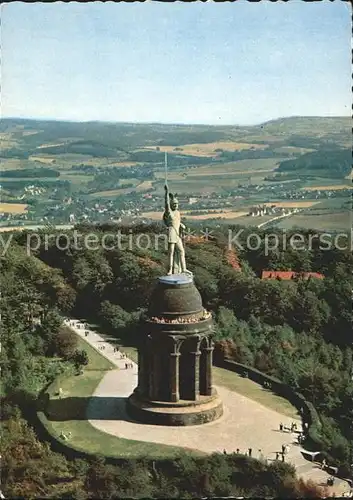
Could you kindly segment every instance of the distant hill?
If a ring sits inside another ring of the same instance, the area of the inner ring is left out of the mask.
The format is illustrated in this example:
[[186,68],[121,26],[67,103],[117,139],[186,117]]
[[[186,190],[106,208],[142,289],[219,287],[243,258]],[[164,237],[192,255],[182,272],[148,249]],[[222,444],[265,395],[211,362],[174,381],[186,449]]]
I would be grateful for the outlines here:
[[70,122],[8,118],[0,120],[1,150],[8,157],[23,157],[27,154],[34,154],[47,152],[52,155],[66,153],[124,157],[125,151],[129,152],[148,146],[175,146],[194,143],[208,143],[222,141],[236,141],[252,143],[264,143],[279,147],[286,146],[315,149],[327,146],[349,147],[351,143],[351,135],[352,121],[350,117],[327,118],[323,117],[290,117],[270,121],[257,126],[222,126],[120,123],[92,122]]
[[124,158],[126,158],[127,153],[119,148],[113,148],[96,141],[90,140],[83,140],[79,141],[69,142],[63,144],[44,146],[40,146],[40,152],[53,155],[60,154],[80,154],[89,155],[93,157],[114,157],[121,156]]
[[351,117],[289,117],[269,121],[261,125],[260,127],[264,135],[270,135],[278,137],[285,137],[288,146],[306,148],[311,148],[316,149],[324,147],[331,148],[336,145],[341,146],[351,147],[352,141],[352,136],[351,131],[353,123]]
[[277,133],[280,131],[288,133],[307,133],[308,135],[315,134],[339,133],[337,132],[347,133],[349,128],[352,126],[352,121],[351,117],[305,117],[295,116],[291,117],[281,118],[268,121],[259,126],[267,132]]

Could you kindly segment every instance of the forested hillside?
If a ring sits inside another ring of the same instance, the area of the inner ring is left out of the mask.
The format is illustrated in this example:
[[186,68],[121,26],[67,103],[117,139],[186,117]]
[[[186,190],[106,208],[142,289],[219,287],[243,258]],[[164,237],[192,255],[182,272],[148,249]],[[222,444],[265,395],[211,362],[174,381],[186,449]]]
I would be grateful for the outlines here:
[[[301,392],[318,409],[323,426],[320,441],[326,452],[347,467],[352,453],[353,384],[352,379],[352,312],[351,301],[352,279],[351,275],[352,255],[347,251],[313,249],[309,251],[273,251],[266,255],[264,247],[257,251],[247,250],[240,252],[242,271],[235,270],[228,263],[225,251],[226,236],[219,233],[212,241],[187,245],[188,267],[195,273],[195,282],[201,293],[206,306],[211,310],[216,320],[216,338],[219,342],[218,347],[236,360],[279,378]],[[72,239],[72,247],[63,252],[53,245],[47,250],[40,248],[37,255],[50,266],[61,269],[68,283],[77,292],[74,313],[85,318],[89,314],[126,341],[134,342],[136,321],[148,302],[148,298],[156,278],[164,272],[166,256],[163,250],[140,250],[133,242],[131,251],[116,248],[109,250],[75,250]],[[261,280],[258,276],[262,269],[277,269],[299,271],[319,271],[325,274],[325,280],[302,280],[281,281]],[[160,229],[157,225],[149,229],[151,238]],[[99,238],[105,231],[95,230]],[[259,231],[260,238],[265,234]]]
[[352,164],[352,154],[350,149],[335,149],[331,150],[325,150],[305,154],[296,159],[283,161],[279,163],[278,172],[288,172],[303,175],[312,174],[315,170],[316,175],[332,177],[332,176],[343,177],[347,176],[351,172]]
[[[3,151],[10,150],[19,154],[24,151],[34,152],[38,147],[46,146],[53,153],[59,154],[64,152],[85,153],[91,154],[97,146],[98,155],[111,154],[110,148],[122,154],[124,150],[131,150],[153,144],[176,146],[183,144],[202,143],[209,143],[228,140],[261,143],[271,137],[277,143],[285,144],[289,141],[301,142],[299,147],[316,148],[323,144],[348,144],[351,140],[351,119],[347,117],[328,118],[314,117],[297,117],[274,120],[257,126],[226,126],[151,124],[91,122],[77,123],[73,122],[21,119],[1,119],[0,124],[0,131],[3,135]],[[99,149],[104,147],[108,148],[107,152]]]
[[[1,417],[2,439],[2,491],[6,498],[22,497],[61,498],[114,498],[118,497],[143,498],[199,498],[205,496],[228,496],[269,497],[280,496],[288,498],[325,496],[324,489],[297,480],[293,469],[290,465],[277,462],[266,464],[244,456],[216,454],[205,458],[183,457],[179,459],[153,463],[145,459],[124,461],[119,465],[108,465],[101,456],[90,461],[79,459],[72,460],[52,451],[47,443],[39,441],[35,424],[36,398],[41,390],[61,373],[81,370],[85,362],[84,351],[78,350],[77,337],[62,327],[62,318],[59,313],[86,313],[92,306],[92,313],[100,315],[101,321],[114,327],[116,335],[128,334],[138,318],[139,308],[144,306],[149,289],[159,271],[159,257],[128,253],[124,255],[114,252],[109,257],[101,252],[91,253],[71,251],[59,253],[52,246],[47,254],[40,252],[42,259],[52,260],[53,268],[37,258],[26,254],[23,244],[23,234],[18,234],[17,241],[13,240],[1,258],[1,281],[2,343],[1,358],[2,378],[1,393],[2,413]],[[195,256],[200,253],[199,284],[206,299],[205,276],[201,274],[203,263],[202,248],[194,248]],[[218,308],[218,312],[223,318],[219,322],[219,328],[224,330],[224,311]],[[229,270],[225,262],[220,268]],[[143,286],[142,277],[146,280]]]

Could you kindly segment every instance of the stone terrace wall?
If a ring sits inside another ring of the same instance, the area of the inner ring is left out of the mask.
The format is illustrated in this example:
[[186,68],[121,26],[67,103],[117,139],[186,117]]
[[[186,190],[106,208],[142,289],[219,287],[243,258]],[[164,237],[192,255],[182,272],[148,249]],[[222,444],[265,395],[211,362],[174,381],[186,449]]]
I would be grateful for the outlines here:
[[237,373],[271,390],[291,402],[298,410],[302,418],[304,434],[306,439],[305,444],[308,449],[314,450],[322,447],[320,436],[321,423],[318,415],[312,403],[306,400],[302,394],[298,393],[290,386],[271,376],[267,375],[256,369],[234,361],[228,358],[222,360],[218,359],[215,364],[220,367]]

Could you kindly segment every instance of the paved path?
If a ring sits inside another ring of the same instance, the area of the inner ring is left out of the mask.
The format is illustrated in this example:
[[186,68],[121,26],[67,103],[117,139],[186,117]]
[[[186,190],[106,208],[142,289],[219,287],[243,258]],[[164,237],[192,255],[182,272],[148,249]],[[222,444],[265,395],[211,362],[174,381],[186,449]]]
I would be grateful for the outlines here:
[[[76,333],[101,354],[114,364],[118,368],[125,371],[125,365],[126,362],[132,364],[132,369],[126,370],[128,373],[128,379],[133,381],[132,374],[137,374],[137,364],[128,358],[122,358],[123,351],[121,350],[116,352],[114,351],[115,347],[114,343],[116,340],[110,337],[99,334],[90,328],[88,325],[77,320],[65,320],[64,323],[72,329]],[[85,332],[89,332],[87,336]]]
[[[252,448],[252,456],[256,458],[265,458],[270,461],[275,459],[276,453],[281,451],[282,443],[291,446],[285,461],[292,463],[296,468],[298,476],[306,480],[310,479],[319,484],[325,484],[329,475],[316,464],[305,459],[302,454],[303,449],[296,441],[297,433],[279,432],[279,423],[290,426],[291,422],[295,421],[300,432],[302,423],[298,420],[291,420],[257,402],[224,387],[216,387],[224,405],[224,414],[219,420],[202,425],[186,427],[162,426],[143,424],[131,420],[127,415],[125,409],[126,398],[132,393],[137,384],[137,364],[129,359],[120,357],[122,353],[114,352],[114,345],[105,337],[88,328],[77,320],[67,320],[66,324],[86,341],[114,364],[119,369],[107,372],[96,389],[87,411],[87,418],[94,427],[104,432],[123,438],[148,442],[161,443],[195,449],[208,453],[225,451],[231,453],[239,449],[241,453],[247,453],[249,448]],[[336,479],[335,486],[329,489],[338,496],[349,489],[346,482]],[[130,363],[133,367],[126,369],[125,363]]]

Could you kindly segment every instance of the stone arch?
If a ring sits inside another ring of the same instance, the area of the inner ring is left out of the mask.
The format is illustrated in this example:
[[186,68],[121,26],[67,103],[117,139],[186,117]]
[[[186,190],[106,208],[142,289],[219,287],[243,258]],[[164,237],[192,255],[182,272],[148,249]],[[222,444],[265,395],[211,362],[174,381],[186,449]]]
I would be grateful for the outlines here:
[[150,400],[159,400],[159,383],[160,375],[159,358],[158,351],[155,351],[157,347],[154,336],[148,335],[146,341],[145,360],[145,375],[148,380],[149,393],[148,395]]
[[200,345],[200,349],[201,353],[200,358],[200,366],[199,381],[200,395],[206,395],[207,390],[206,385],[207,360],[207,353],[206,348],[210,347],[209,346],[209,341],[208,337],[203,337],[201,340]]
[[200,360],[199,381],[200,395],[207,396],[212,395],[212,356],[214,345],[212,338],[210,336],[206,336],[201,339],[200,345],[200,352],[201,350]]
[[200,339],[200,335],[194,335],[189,337],[185,337],[180,347],[180,354],[179,365],[180,369],[179,374],[179,382],[180,398],[184,400],[196,400],[199,396],[199,357],[200,353],[199,349]]

